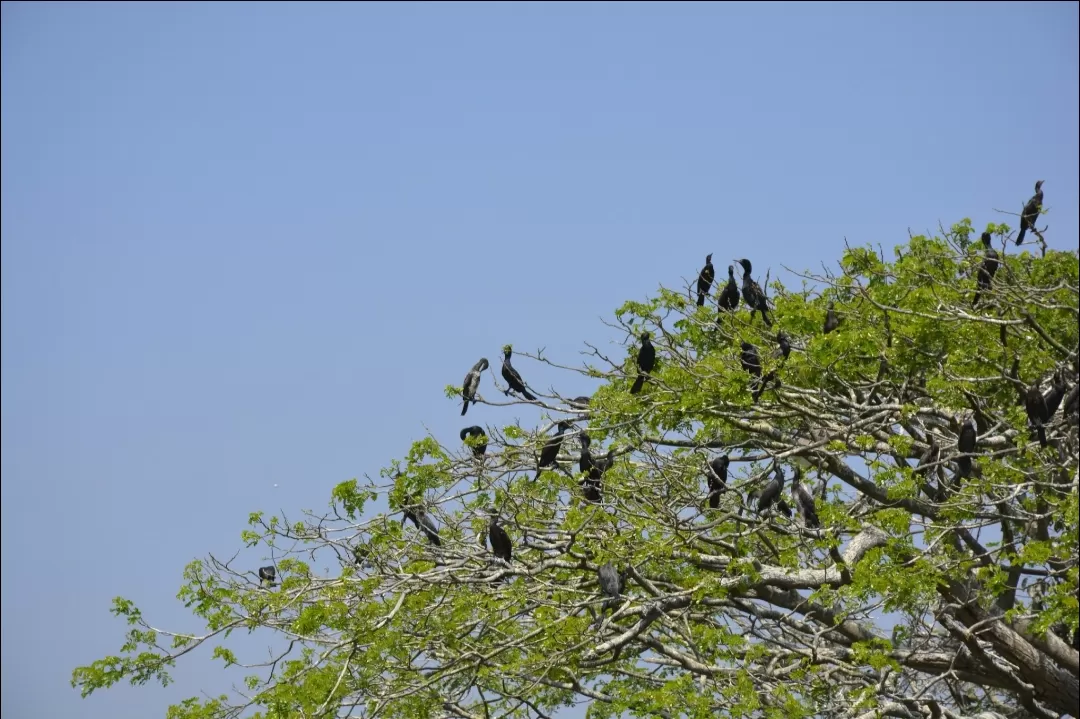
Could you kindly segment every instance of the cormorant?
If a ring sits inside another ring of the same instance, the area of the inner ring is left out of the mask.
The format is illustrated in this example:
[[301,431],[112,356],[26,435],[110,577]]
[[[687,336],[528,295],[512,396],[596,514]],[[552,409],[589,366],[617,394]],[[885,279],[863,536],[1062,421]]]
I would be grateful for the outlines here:
[[814,498],[812,494],[801,482],[801,471],[796,467],[794,473],[792,484],[792,494],[799,513],[806,527],[816,528],[820,527],[820,521],[816,511]]
[[776,353],[775,351],[773,357],[781,357],[785,360],[789,357],[791,350],[790,340],[786,334],[782,330],[778,330],[776,338],[778,346]]
[[638,352],[636,360],[639,371],[637,376],[630,390],[630,394],[636,394],[641,391],[646,375],[654,369],[656,356],[654,347],[651,343],[649,335],[646,331],[641,334],[641,346]]
[[705,265],[700,272],[697,282],[697,306],[705,306],[705,299],[709,292],[715,276],[715,271],[711,261],[712,255],[711,253],[706,256]]
[[729,455],[723,455],[713,458],[708,464],[708,469],[706,475],[709,492],[708,497],[708,504],[710,508],[715,509],[719,507],[720,496],[726,487],[727,476],[729,467],[730,459]]
[[504,391],[504,395],[509,395],[510,391],[512,390],[522,395],[526,400],[535,401],[537,398],[528,391],[521,376],[511,363],[512,349],[511,345],[504,346],[504,357],[501,374],[510,387]]
[[757,348],[752,344],[743,340],[741,344],[741,353],[740,357],[742,368],[754,377],[761,378],[761,366]]
[[734,277],[734,269],[732,265],[728,265],[728,280],[718,299],[718,303],[720,310],[733,311],[737,309],[739,302],[739,289]]
[[1046,401],[1036,382],[1028,387],[1025,397],[1025,407],[1028,418],[1037,435],[1041,447],[1047,447],[1047,442],[1044,425],[1048,422],[1050,417]]
[[[958,438],[957,448],[959,453],[970,454],[975,451],[977,440],[977,428],[973,416],[969,416],[962,426]],[[972,465],[972,458],[968,456],[957,457],[957,461],[959,468],[959,473],[958,478],[963,478],[969,475]]]
[[579,470],[587,475],[581,482],[586,499],[591,502],[600,502],[602,497],[601,489],[602,485],[601,479],[603,475],[611,466],[613,459],[613,448],[609,448],[606,459],[594,459],[590,452],[591,439],[587,433],[581,432],[579,436],[581,447],[579,459]]
[[475,396],[479,386],[482,372],[488,368],[490,362],[485,358],[481,358],[472,368],[467,374],[463,383],[462,395],[463,399],[463,404],[461,415],[464,416],[468,410],[470,401],[475,404]]
[[423,507],[419,505],[412,496],[406,494],[402,509],[403,513],[402,526],[406,519],[412,522],[417,529],[423,532],[429,541],[436,546],[441,546],[441,541],[436,527],[433,521],[427,514]]
[[760,311],[766,326],[771,327],[772,323],[768,315],[768,305],[766,297],[760,285],[751,278],[752,265],[749,259],[736,260],[742,265],[744,271],[742,279],[742,295],[745,302],[751,309],[751,322],[756,311]]
[[556,466],[556,461],[563,439],[564,432],[572,426],[570,422],[563,420],[558,423],[556,434],[547,441],[541,451],[538,463],[537,473],[535,479],[539,479],[543,469],[547,467]]
[[1068,388],[1067,384],[1067,380],[1064,372],[1060,371],[1054,374],[1051,387],[1045,395],[1045,400],[1047,411],[1047,422],[1053,419],[1063,399]]
[[1034,228],[1039,212],[1039,208],[1043,202],[1043,193],[1041,188],[1044,181],[1040,180],[1035,183],[1035,193],[1028,201],[1024,207],[1021,215],[1020,224],[1020,230],[1016,240],[1016,245],[1022,244],[1025,236],[1028,229]]
[[992,238],[990,232],[982,232],[981,241],[985,248],[984,258],[977,272],[977,287],[972,304],[972,309],[976,306],[982,293],[988,291],[992,285],[992,281],[1000,265],[999,254],[991,247]]
[[824,334],[827,334],[835,330],[839,325],[839,319],[834,308],[834,302],[830,300],[827,306],[827,311],[824,326]]
[[480,457],[484,456],[488,445],[486,435],[482,427],[474,425],[461,430],[459,435],[461,440],[465,441],[467,437],[478,437],[483,438],[479,443],[472,446],[472,451],[475,457]]
[[512,544],[508,534],[498,523],[498,512],[493,509],[490,512],[490,517],[487,535],[487,540],[493,554],[497,557],[508,563],[511,561],[512,553]]
[[758,513],[763,513],[767,510],[779,499],[784,485],[785,477],[782,469],[780,465],[776,465],[774,478],[764,487],[757,499],[757,509]]
[[274,566],[266,566],[258,569],[258,575],[262,585],[265,586],[275,586],[276,574],[276,570]]
[[599,568],[597,573],[600,587],[603,593],[612,598],[605,601],[601,610],[602,612],[613,606],[620,598],[621,594],[625,589],[625,575],[617,571],[614,565],[609,562]]

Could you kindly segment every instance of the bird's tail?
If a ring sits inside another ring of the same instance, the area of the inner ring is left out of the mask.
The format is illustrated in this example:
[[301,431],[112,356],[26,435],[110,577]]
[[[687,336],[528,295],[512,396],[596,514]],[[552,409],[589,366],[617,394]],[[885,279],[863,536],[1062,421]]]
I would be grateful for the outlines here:
[[1045,448],[1047,445],[1047,440],[1044,426],[1040,425],[1037,428],[1038,439],[1041,447]]
[[1027,228],[1023,226],[1021,226],[1019,233],[1015,242],[1016,246],[1022,244],[1025,236]]
[[636,394],[640,392],[643,386],[645,375],[644,373],[639,372],[630,390],[630,394]]
[[959,457],[957,461],[959,468],[958,479],[967,477],[970,473],[972,465],[972,461],[971,457],[965,457]]
[[543,467],[538,467],[534,480],[534,481],[539,480],[543,471]]
[[705,294],[701,292],[698,292],[697,301],[697,306],[705,306]]
[[763,320],[768,328],[772,326],[772,320],[769,318],[767,310],[763,307],[761,310]]
[[978,303],[978,302],[980,298],[980,293],[977,291],[974,296],[973,299],[971,307],[974,309]]
[[531,401],[536,401],[537,397],[530,393],[527,389],[523,389],[522,394],[525,399]]
[[463,402],[463,406],[461,412],[461,416],[465,415],[469,407],[469,401],[470,400],[466,399]]

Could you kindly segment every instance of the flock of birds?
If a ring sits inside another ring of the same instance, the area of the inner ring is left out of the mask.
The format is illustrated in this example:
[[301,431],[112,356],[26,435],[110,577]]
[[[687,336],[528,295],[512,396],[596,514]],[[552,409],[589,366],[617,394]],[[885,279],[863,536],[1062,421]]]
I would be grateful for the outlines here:
[[[759,311],[766,326],[772,328],[767,296],[752,276],[752,262],[746,258],[735,260],[742,268],[741,285],[736,281],[734,265],[728,265],[728,280],[716,297],[721,317],[738,309],[741,299],[751,311],[751,322]],[[1064,373],[1057,373],[1047,394],[1042,393],[1037,382],[1028,387],[1023,401],[1034,433],[1043,447],[1047,446],[1045,428],[1065,399],[1068,386]],[[604,457],[595,457],[590,450],[591,439],[586,431],[578,431],[580,450],[578,461],[581,477],[578,482],[587,503],[602,502],[602,478],[614,463],[615,451],[612,446]],[[774,509],[790,519],[794,513],[782,495],[787,480],[781,465],[773,465],[773,478],[763,487],[748,494],[746,503],[762,515]],[[742,368],[750,377],[748,387],[756,404],[783,365],[763,376],[759,350],[755,345],[742,340],[740,358]],[[821,527],[813,493],[802,483],[800,470],[795,467],[790,494],[804,525],[812,529]],[[985,248],[983,260],[978,269],[972,308],[990,288],[1001,261],[991,244],[991,234],[985,231],[980,238]],[[401,522],[409,521],[435,546],[443,546],[437,525],[415,498],[406,495]],[[511,562],[514,547],[508,533],[499,523],[498,509],[490,508],[485,540],[493,555],[504,562]],[[730,458],[727,454],[715,457],[706,463],[709,508],[716,509],[726,488]],[[557,460],[566,432],[575,427],[571,420],[561,420],[538,455],[535,480],[547,469],[559,467]],[[968,476],[979,431],[972,415],[961,425],[957,446],[958,479]],[[647,332],[642,332],[636,359],[638,372],[629,392],[638,395],[656,364],[656,351]],[[505,396],[513,392],[528,401],[537,401],[511,360],[513,352],[511,344],[504,347],[501,375],[507,385]],[[482,375],[490,366],[488,358],[481,358],[467,373],[462,384],[462,417],[476,403]],[[601,590],[612,599],[605,601],[605,608],[620,597],[625,588],[626,575],[609,562],[597,570]],[[1043,201],[1042,179],[1035,184],[1036,194],[1024,205],[1016,244],[1020,246],[1028,230],[1033,229]],[[697,306],[704,306],[715,281],[715,270],[709,253],[696,281]],[[470,446],[475,457],[484,457],[489,444],[483,427],[474,425],[461,429],[459,438]],[[777,344],[772,356],[786,361],[793,347],[782,329],[774,336]],[[829,334],[841,325],[832,301],[828,303],[822,333]],[[260,567],[257,574],[264,586],[276,586],[275,566]],[[590,397],[578,397],[566,402],[576,410],[587,409]],[[1065,402],[1067,411],[1076,411],[1077,394],[1076,385]],[[931,448],[920,464],[927,463],[937,448],[931,440]]]

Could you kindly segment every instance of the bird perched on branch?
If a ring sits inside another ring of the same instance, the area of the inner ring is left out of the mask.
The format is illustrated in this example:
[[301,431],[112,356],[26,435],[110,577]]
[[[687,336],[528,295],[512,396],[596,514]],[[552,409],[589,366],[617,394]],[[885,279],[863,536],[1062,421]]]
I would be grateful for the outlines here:
[[263,586],[275,586],[276,574],[276,568],[273,566],[266,566],[258,569],[258,574],[260,581]]
[[1027,231],[1035,227],[1035,223],[1039,214],[1039,210],[1043,202],[1043,192],[1041,188],[1043,184],[1044,180],[1040,180],[1035,183],[1035,193],[1028,201],[1023,209],[1020,220],[1020,230],[1015,243],[1018,245],[1022,244]]
[[820,521],[816,510],[814,498],[812,494],[801,482],[801,472],[796,466],[792,482],[792,494],[798,511],[806,527],[815,528],[820,527]]
[[771,327],[772,323],[768,315],[768,306],[767,299],[760,285],[751,278],[752,265],[749,259],[741,259],[736,261],[743,267],[742,288],[742,294],[744,300],[751,310],[751,322],[756,311],[761,311],[763,320],[767,326]]
[[1047,440],[1045,432],[1045,425],[1049,420],[1050,416],[1044,396],[1039,388],[1038,383],[1034,383],[1027,388],[1024,402],[1026,413],[1033,429],[1036,433],[1041,447],[1047,447]]
[[[974,452],[977,444],[977,427],[973,417],[970,414],[960,429],[957,445],[958,452],[965,454],[970,454]],[[957,462],[959,467],[958,479],[969,476],[972,466],[972,458],[969,456],[962,456],[957,458]]]
[[504,353],[504,358],[501,372],[502,376],[509,386],[504,394],[509,395],[510,391],[514,391],[522,395],[526,400],[535,401],[537,398],[528,391],[520,374],[511,364],[512,349],[512,345],[505,345],[503,349]]
[[602,476],[610,467],[613,461],[614,447],[609,448],[606,458],[600,459],[593,457],[590,450],[591,438],[587,433],[581,432],[579,436],[580,445],[579,470],[586,475],[581,484],[585,496],[588,501],[598,503],[602,498]]
[[739,293],[739,289],[734,277],[734,269],[732,265],[728,265],[728,280],[718,299],[718,304],[721,311],[733,311],[737,309],[740,297]]
[[826,318],[824,323],[823,334],[828,334],[838,328],[840,322],[835,310],[834,302],[830,300],[827,306]]
[[485,455],[488,444],[485,432],[482,427],[476,425],[464,428],[459,432],[460,439],[464,442],[467,437],[477,438],[481,438],[479,442],[471,447],[473,453],[475,457],[481,457]]
[[711,253],[706,256],[705,265],[701,270],[697,282],[697,306],[705,306],[705,299],[708,295],[715,276],[715,271],[711,260],[712,256]]
[[987,292],[991,287],[993,279],[1000,265],[999,254],[991,247],[992,237],[989,232],[982,232],[981,241],[985,249],[984,258],[977,271],[977,288],[972,303],[972,308],[976,307],[982,293]]
[[655,349],[651,343],[649,334],[646,332],[641,333],[641,346],[636,357],[636,361],[639,371],[637,376],[630,390],[630,394],[636,394],[641,391],[646,375],[654,369],[656,357]]
[[708,504],[710,508],[715,509],[719,507],[720,496],[726,487],[727,478],[730,461],[729,455],[722,455],[714,458],[708,463],[707,468],[706,475],[709,492],[708,497]]
[[779,500],[784,486],[785,476],[780,465],[778,463],[775,467],[774,478],[766,485],[757,498],[757,509],[758,513],[763,513]]
[[481,378],[481,374],[489,367],[489,361],[485,358],[481,358],[472,368],[467,374],[464,381],[461,395],[463,399],[463,403],[461,415],[464,416],[468,410],[470,402],[475,403],[475,398]]
[[489,522],[487,534],[487,540],[493,554],[500,559],[508,563],[512,560],[512,543],[507,532],[498,524],[498,511],[494,509],[489,509]]
[[537,471],[535,479],[539,479],[543,469],[547,467],[555,466],[558,454],[560,450],[563,439],[564,432],[574,425],[564,419],[557,424],[557,433],[547,441],[541,451],[537,467]]

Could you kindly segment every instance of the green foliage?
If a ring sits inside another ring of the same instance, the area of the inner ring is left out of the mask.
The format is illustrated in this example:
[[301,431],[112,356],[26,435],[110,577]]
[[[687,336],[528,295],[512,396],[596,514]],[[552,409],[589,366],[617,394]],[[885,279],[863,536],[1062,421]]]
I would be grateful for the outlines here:
[[[246,678],[247,697],[193,698],[169,709],[169,717],[332,716],[347,708],[388,717],[534,716],[590,699],[588,717],[655,716],[810,717],[825,710],[857,713],[879,709],[905,691],[889,675],[947,705],[987,666],[953,667],[962,637],[950,631],[947,616],[980,628],[997,620],[1027,639],[1077,630],[1077,435],[1075,421],[1058,412],[1046,450],[1033,443],[1017,390],[1065,368],[1075,382],[1080,264],[1075,253],[1007,254],[982,305],[970,307],[982,249],[969,218],[939,237],[914,236],[887,262],[881,249],[851,246],[840,259],[838,273],[807,277],[798,290],[767,282],[775,326],[769,330],[743,307],[733,314],[696,306],[683,292],[663,288],[652,300],[625,302],[614,316],[627,335],[625,353],[596,358],[580,375],[603,380],[586,413],[575,413],[544,397],[547,412],[588,426],[594,458],[614,448],[614,464],[603,477],[604,504],[585,503],[580,493],[576,428],[565,437],[560,466],[534,479],[536,456],[547,437],[517,424],[490,429],[488,456],[474,459],[472,438],[447,449],[432,436],[417,440],[377,486],[350,479],[332,488],[332,514],[298,521],[252,513],[241,540],[248,548],[273,548],[279,582],[263,587],[248,568],[210,558],[189,563],[178,597],[207,627],[204,637],[165,633],[148,625],[132,602],[117,598],[112,611],[130,624],[121,653],[74,670],[71,683],[85,696],[121,681],[166,683],[175,660],[208,640],[225,666],[256,664],[225,641],[236,628],[277,633],[273,674],[263,665]],[[814,506],[824,528],[815,530],[774,510],[761,515],[746,496],[764,486],[777,462],[787,473],[799,465],[808,488],[828,482]],[[515,546],[510,566],[494,560],[483,544],[488,522],[479,512],[494,504]],[[657,367],[640,395],[629,395],[639,332],[649,331],[659,352]],[[961,478],[955,455],[960,424],[974,411],[982,428],[974,471]],[[704,461],[722,450],[733,459],[717,509],[704,507]],[[759,347],[763,372],[776,378],[756,402],[739,357],[743,340]],[[607,561],[630,573],[624,594],[604,608],[595,573]],[[1017,704],[1021,689],[997,684],[980,686],[983,706]],[[435,547],[413,523],[398,521],[404,507],[438,522],[440,546]],[[943,664],[913,659],[905,647],[918,641],[951,658]],[[785,360],[774,352],[777,328],[788,334],[795,348]],[[842,323],[828,335],[821,331],[830,300]],[[1015,589],[1016,599],[1004,618],[989,613]],[[1022,565],[1034,579],[1020,587],[1010,569]],[[1010,228],[992,224],[986,227],[1000,243]],[[1055,697],[1043,692],[1035,700],[1053,709]],[[925,465],[931,435],[939,454]],[[965,678],[931,682],[954,669]],[[370,508],[385,497],[387,514]]]

